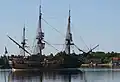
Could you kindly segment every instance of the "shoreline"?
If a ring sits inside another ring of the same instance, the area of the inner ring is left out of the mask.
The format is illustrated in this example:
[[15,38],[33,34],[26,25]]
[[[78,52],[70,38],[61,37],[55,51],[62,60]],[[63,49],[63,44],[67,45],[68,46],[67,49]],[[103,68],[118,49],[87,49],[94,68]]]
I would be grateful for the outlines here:
[[107,68],[116,69],[116,68],[120,69],[120,66],[119,65],[107,64],[82,64],[80,68]]

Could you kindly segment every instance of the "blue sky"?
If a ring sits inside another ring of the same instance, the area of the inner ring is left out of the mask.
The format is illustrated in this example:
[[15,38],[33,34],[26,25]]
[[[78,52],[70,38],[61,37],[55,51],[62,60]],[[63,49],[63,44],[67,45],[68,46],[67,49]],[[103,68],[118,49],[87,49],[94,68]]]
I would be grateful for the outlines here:
[[[69,5],[70,3],[71,13],[71,20],[72,24],[71,25],[73,36],[74,41],[81,49],[86,50],[88,50],[87,49],[80,37],[82,37],[87,45],[89,46],[87,47],[92,47],[99,43],[100,47],[95,50],[109,52],[113,51],[120,52],[120,36],[119,38],[120,32],[120,5],[120,0],[42,0],[42,8],[43,18],[51,25],[62,33],[65,34],[67,26],[67,22]],[[0,36],[1,39],[0,44],[0,54],[4,54],[4,46],[7,46],[9,54],[19,54],[20,52],[18,46],[17,46],[7,38],[7,34],[14,38],[15,39],[20,43],[22,39],[22,27],[23,29],[25,23],[26,27],[26,36],[28,40],[28,44],[30,47],[33,46],[34,40],[36,35],[36,31],[38,26],[38,19],[40,0],[0,0],[0,29],[1,27]],[[64,43],[64,38],[59,33],[54,30],[43,21],[42,24],[43,31],[45,32],[45,38],[49,43],[54,44],[60,44]],[[46,44],[46,49],[45,47],[44,53],[51,53],[51,52],[55,53],[58,51],[56,51],[52,48]],[[57,49],[62,50],[64,46],[55,46]],[[72,49],[76,49],[73,46]]]

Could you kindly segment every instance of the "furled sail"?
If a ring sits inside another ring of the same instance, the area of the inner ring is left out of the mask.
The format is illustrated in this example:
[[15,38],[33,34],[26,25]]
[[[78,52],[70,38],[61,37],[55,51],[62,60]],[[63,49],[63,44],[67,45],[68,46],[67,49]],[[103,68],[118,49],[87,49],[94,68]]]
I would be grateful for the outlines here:
[[42,54],[42,49],[46,48],[45,47],[45,43],[43,41],[44,37],[44,33],[42,32],[41,23],[41,19],[42,15],[41,10],[41,6],[40,4],[39,13],[39,21],[38,26],[36,40],[37,38],[37,48],[38,52],[36,53],[40,53],[41,56]]
[[65,50],[66,54],[70,54],[70,47],[72,40],[72,36],[70,26],[71,28],[70,23],[71,23],[70,18],[70,9],[69,12],[68,23],[66,36],[65,43],[66,47],[65,45]]

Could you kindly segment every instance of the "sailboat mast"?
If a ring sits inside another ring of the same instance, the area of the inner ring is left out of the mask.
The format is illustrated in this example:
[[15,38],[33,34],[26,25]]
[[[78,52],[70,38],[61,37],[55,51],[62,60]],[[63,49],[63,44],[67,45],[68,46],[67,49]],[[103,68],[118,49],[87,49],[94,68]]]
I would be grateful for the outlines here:
[[[71,30],[70,32],[70,21],[71,23],[70,18],[70,11],[69,9],[69,13],[68,24],[68,29],[67,29],[70,37]],[[68,44],[68,54],[70,54],[70,49],[71,39],[69,37]]]
[[36,36],[37,41],[37,45],[39,49],[39,52],[38,52],[41,56],[42,54],[42,49],[44,49],[45,43],[43,43],[44,35],[43,31],[42,33],[41,22],[42,15],[41,10],[41,6],[40,4],[39,11],[39,24],[37,32],[37,38]]
[[[42,15],[41,10],[41,6],[40,4],[39,12],[40,16],[39,14],[39,22],[40,34],[42,32],[41,25],[41,17]],[[40,51],[40,55],[42,55],[42,50],[40,45],[39,49]],[[43,42],[41,41],[43,40],[39,39],[40,44]],[[40,35],[40,37],[41,37],[41,36]]]
[[[23,49],[25,49],[26,42],[25,41],[25,26],[24,24],[23,33],[23,40],[21,44],[22,44]],[[23,56],[25,56],[25,50],[23,50]]]
[[74,44],[70,42],[72,42],[72,36],[70,26],[71,28],[70,23],[71,25],[71,21],[70,17],[71,19],[70,12],[70,8],[69,10],[69,14],[68,21],[68,25],[67,30],[65,43],[66,45],[65,50],[66,54],[69,54],[70,56],[70,50],[71,52],[70,46]]

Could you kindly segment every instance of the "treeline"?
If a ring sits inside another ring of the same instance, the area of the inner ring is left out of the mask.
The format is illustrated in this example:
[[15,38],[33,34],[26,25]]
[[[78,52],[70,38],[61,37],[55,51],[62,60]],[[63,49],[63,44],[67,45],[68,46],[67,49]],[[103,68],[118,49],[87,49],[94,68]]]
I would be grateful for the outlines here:
[[[95,60],[99,62],[100,63],[107,63],[111,62],[112,58],[115,57],[120,57],[120,53],[115,52],[111,51],[113,52],[107,52],[107,53],[99,51],[95,52],[91,52],[90,54],[86,54],[88,55],[86,56],[83,55],[87,55],[83,53],[84,54],[78,54],[72,53],[71,56],[78,59],[79,60],[84,63],[89,63],[92,61],[90,60]],[[60,52],[56,54],[55,57],[56,58],[58,58],[63,57],[64,59],[65,53],[64,52]],[[52,56],[54,55],[52,54],[51,54]],[[71,62],[73,62],[72,60]],[[68,57],[68,59],[69,59],[69,58]]]
[[5,68],[8,69],[10,68],[9,62],[8,59],[9,59],[8,56],[1,56],[0,59],[0,68],[5,69]]
[[102,58],[109,57],[107,58],[114,57],[120,57],[120,53],[118,53],[111,51],[113,52],[104,53],[106,52],[93,52],[89,55],[88,56],[89,58],[93,57],[91,58]]
[[113,52],[104,53],[106,52],[93,52],[87,56],[87,59],[92,59],[90,58],[99,59],[101,60],[101,63],[107,63],[111,62],[112,58],[115,57],[120,57],[120,53],[118,53],[111,51]]

